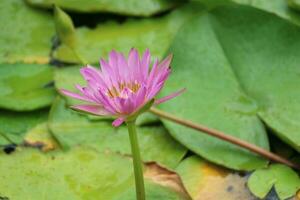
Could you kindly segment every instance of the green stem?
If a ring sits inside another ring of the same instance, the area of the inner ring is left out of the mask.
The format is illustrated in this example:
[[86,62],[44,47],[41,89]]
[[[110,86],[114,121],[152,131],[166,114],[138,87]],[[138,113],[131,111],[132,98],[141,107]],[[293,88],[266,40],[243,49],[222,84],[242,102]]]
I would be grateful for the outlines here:
[[133,158],[134,170],[135,179],[136,193],[137,200],[145,200],[145,191],[144,187],[143,170],[143,166],[141,158],[140,153],[137,135],[136,129],[135,120],[131,121],[128,121],[127,124],[130,140],[131,145],[131,149]]

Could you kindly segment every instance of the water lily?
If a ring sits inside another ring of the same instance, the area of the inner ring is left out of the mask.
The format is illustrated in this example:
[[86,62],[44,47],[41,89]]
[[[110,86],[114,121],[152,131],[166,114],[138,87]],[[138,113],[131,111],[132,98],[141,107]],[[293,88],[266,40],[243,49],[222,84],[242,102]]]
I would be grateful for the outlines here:
[[129,134],[134,167],[136,191],[137,200],[145,200],[145,193],[143,175],[143,166],[140,154],[135,122],[136,119],[139,114],[148,110],[153,104],[156,105],[164,102],[182,93],[184,89],[178,91],[168,96],[158,99],[155,98],[160,91],[171,72],[170,65],[172,58],[172,54],[160,62],[157,58],[150,69],[151,57],[149,50],[145,51],[141,59],[136,49],[131,49],[127,60],[123,54],[113,51],[109,54],[109,60],[100,59],[101,70],[91,66],[83,67],[80,71],[87,83],[86,87],[75,85],[81,94],[74,93],[63,89],[59,91],[63,94],[86,102],[86,104],[76,105],[72,106],[73,109],[101,116],[113,116],[117,118],[113,122],[113,126],[119,126],[125,121],[127,125]]
[[[117,118],[113,123],[114,127],[120,125],[129,118],[136,115],[147,103],[151,102],[160,91],[171,72],[170,63],[172,59],[172,55],[170,55],[165,59],[160,62],[157,58],[150,70],[151,58],[149,50],[146,50],[141,59],[136,49],[131,49],[128,56],[127,60],[124,55],[115,51],[111,51],[108,61],[101,59],[100,61],[101,69],[98,69],[91,66],[87,66],[81,69],[80,71],[87,83],[86,87],[75,85],[81,94],[74,93],[63,89],[60,90],[62,94],[87,102],[87,104],[77,105],[72,106],[73,109],[86,112],[91,114],[103,116],[113,116]],[[182,93],[185,90],[181,90],[163,98],[154,100],[154,105],[162,103]]]

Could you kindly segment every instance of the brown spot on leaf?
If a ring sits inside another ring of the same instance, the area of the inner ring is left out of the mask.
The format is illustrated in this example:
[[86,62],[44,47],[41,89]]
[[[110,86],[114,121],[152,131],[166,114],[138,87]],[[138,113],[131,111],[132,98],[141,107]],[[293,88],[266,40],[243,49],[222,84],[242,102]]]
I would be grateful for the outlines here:
[[169,188],[181,194],[188,199],[192,199],[191,198],[188,193],[183,184],[181,179],[177,173],[166,168],[162,166],[155,162],[149,162],[145,164],[144,177],[151,180],[151,181],[155,183]]
[[38,148],[45,152],[48,151],[56,149],[58,146],[57,142],[55,140],[51,135],[48,130],[47,123],[40,123],[42,124],[38,124],[37,126],[30,130],[28,132],[25,136],[24,141],[24,145],[27,146]]

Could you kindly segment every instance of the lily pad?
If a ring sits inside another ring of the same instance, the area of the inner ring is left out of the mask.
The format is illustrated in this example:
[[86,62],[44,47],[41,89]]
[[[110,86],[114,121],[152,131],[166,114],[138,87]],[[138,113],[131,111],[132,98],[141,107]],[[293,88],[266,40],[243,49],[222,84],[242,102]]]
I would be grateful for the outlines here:
[[24,135],[27,131],[36,125],[47,120],[48,114],[48,110],[43,109],[45,110],[40,110],[32,112],[21,112],[23,113],[9,111],[1,110],[0,111],[0,133],[4,135],[6,137],[2,138],[0,136],[0,145],[4,145],[12,143],[12,142],[18,144],[22,143]]
[[22,64],[0,64],[0,108],[3,108],[18,111],[28,111],[37,109],[49,106],[56,95],[55,88],[50,84],[53,80],[53,68],[48,65]]
[[[9,155],[1,155],[0,158],[0,189],[1,187],[0,196],[15,200],[33,199],[54,200],[63,200],[67,199],[78,200],[84,199],[89,200],[97,199],[102,200],[115,200],[119,199],[126,200],[130,200],[135,199],[134,179],[132,163],[131,159],[114,154],[103,154],[91,149],[79,148],[65,153],[57,152],[45,154],[38,151],[30,150],[25,150]],[[150,200],[185,200],[182,194],[176,192],[169,188],[156,184],[151,181],[146,180],[146,197]]]
[[54,23],[53,23],[51,14],[43,11],[32,8],[24,3],[22,0],[0,0],[0,25],[1,29],[0,36],[0,63],[15,63],[19,62],[32,63],[48,63],[51,47],[51,38],[55,32]]
[[194,200],[211,199],[234,200],[253,200],[255,199],[246,186],[246,178],[232,172],[221,167],[211,164],[197,156],[190,156],[181,162],[176,169],[176,171],[180,176],[182,180],[185,187]]
[[[90,121],[83,115],[79,114],[67,107],[62,99],[57,99],[52,107],[49,118],[49,127],[55,137],[64,149],[70,149],[71,147],[84,145],[86,146],[90,146],[102,152],[117,152],[123,155],[130,155],[131,153],[128,133],[126,127],[113,128],[110,121],[96,120]],[[141,151],[144,161],[156,161],[161,164],[172,168],[176,167],[185,154],[187,150],[169,136],[168,132],[161,126],[153,126],[151,127],[142,127],[138,128],[138,134]]]
[[250,177],[248,181],[248,186],[253,194],[260,198],[264,198],[269,192],[274,185],[276,192],[281,200],[289,198],[295,195],[300,188],[300,179],[296,172],[284,165],[276,164],[272,164],[269,168],[256,170]]
[[[249,142],[268,150],[268,141],[264,127],[256,114],[258,108],[254,100],[244,93],[232,69],[231,63],[223,49],[213,28],[211,22],[214,17],[205,13],[198,16],[182,27],[169,50],[175,55],[172,64],[173,72],[162,93],[166,95],[175,90],[184,87],[188,89],[185,93],[171,101],[161,104],[161,108],[179,117],[193,121],[224,132],[233,136]],[[246,150],[224,141],[194,130],[174,123],[164,119],[163,122],[174,138],[189,149],[207,159],[211,161],[230,168],[241,170],[249,170],[262,167],[266,165],[267,161],[256,155]],[[252,16],[242,15],[250,20]],[[235,37],[241,33],[236,33],[232,36]],[[235,17],[238,18],[241,16],[236,14]]]
[[[300,29],[299,27],[268,13],[263,12],[249,7],[241,6],[239,7],[225,7],[219,8],[212,12],[214,16],[213,22],[216,36],[217,35],[219,43],[222,47],[226,56],[230,63],[235,75],[244,91],[255,100],[258,107],[257,112],[258,116],[284,141],[300,152],[300,93],[299,95],[300,75]],[[264,28],[260,27],[262,23]]]
[[[153,56],[161,58],[164,55],[176,33],[183,23],[191,18],[199,11],[200,6],[187,5],[165,16],[161,17],[145,19],[130,19],[121,24],[113,21],[110,21],[103,24],[99,24],[95,29],[84,27],[77,28],[75,33],[76,41],[74,49],[78,54],[90,63],[98,63],[100,57],[107,57],[108,53],[113,49],[126,53],[133,47],[137,48],[141,52],[148,48],[150,49]],[[80,61],[74,53],[68,46],[63,44],[56,49],[53,54],[54,58],[60,61],[71,63],[80,63]]]
[[244,0],[233,0],[237,3],[243,4],[245,5],[249,5],[253,7],[258,8],[265,11],[269,12],[278,16],[282,18],[298,25],[300,25],[300,17],[299,13],[295,12],[295,10],[290,9],[289,4],[288,6],[287,0],[271,0],[273,1],[265,0],[250,0],[252,1]]
[[298,25],[300,25],[300,14],[289,8],[292,7],[296,8],[297,3],[295,2],[299,0],[271,0],[273,1],[267,0],[194,0],[202,3],[209,8],[211,8],[222,5],[225,5],[230,3],[234,3],[239,4],[250,6],[269,12],[289,21]]
[[179,4],[184,2],[184,0],[142,0],[144,1],[136,0],[128,0],[124,1],[114,0],[91,0],[87,1],[81,0],[72,1],[66,0],[25,0],[31,5],[40,7],[45,8],[51,8],[55,4],[60,7],[67,10],[86,13],[105,12],[120,14],[136,16],[149,16],[169,9]]
[[300,1],[298,0],[286,0],[287,4],[288,2],[289,7],[299,11],[300,9]]
[[136,120],[137,125],[143,126],[144,125],[149,125],[156,124],[160,123],[160,121],[159,117],[158,117],[155,115],[149,112],[147,112],[142,114],[137,118],[137,122]]

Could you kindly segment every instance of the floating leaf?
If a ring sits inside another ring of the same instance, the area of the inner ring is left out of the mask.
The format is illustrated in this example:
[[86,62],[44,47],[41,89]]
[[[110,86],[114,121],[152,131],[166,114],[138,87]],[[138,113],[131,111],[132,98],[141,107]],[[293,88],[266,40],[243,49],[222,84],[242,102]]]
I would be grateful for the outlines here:
[[0,0],[0,25],[1,29],[0,36],[0,63],[14,63],[18,62],[33,63],[48,63],[51,47],[51,38],[54,34],[54,24],[52,20],[52,16],[48,13],[34,9],[25,4],[25,2],[21,0]]
[[[115,199],[130,200],[135,199],[135,194],[133,170],[131,159],[114,154],[105,154],[89,149],[79,148],[65,153],[57,152],[45,154],[37,151],[29,150],[25,150],[9,155],[1,155],[0,158],[0,189],[1,187],[0,196],[15,200],[31,199],[56,200],[64,200],[66,199],[79,200],[83,199],[88,200],[100,199],[98,200],[117,200]],[[149,180],[146,180],[146,198],[150,200],[186,200],[183,195],[169,188],[156,184]]]
[[300,1],[298,0],[286,0],[287,4],[288,2],[289,7],[290,7],[294,9],[299,11],[300,9]]
[[69,15],[67,14],[62,10],[59,7],[55,6],[54,11],[54,16],[56,32],[58,36],[62,43],[63,43],[70,48],[72,48],[74,47],[76,42],[75,29],[73,22]]
[[299,89],[300,81],[299,77],[300,73],[300,28],[294,25],[272,15],[252,8],[242,6],[240,7],[223,7],[213,11],[214,19],[213,18],[215,32],[228,60],[241,86],[246,93],[256,100],[258,116],[284,141],[300,152],[300,96]]
[[197,156],[191,156],[182,161],[177,168],[176,171],[180,176],[187,190],[194,200],[211,199],[234,200],[250,200],[254,199],[254,198],[249,191],[246,186],[246,178],[241,176],[237,174],[232,173],[224,168],[218,167],[205,161]]
[[74,1],[64,0],[26,0],[29,4],[45,8],[51,8],[55,4],[60,7],[67,10],[86,13],[91,12],[91,13],[98,12],[107,12],[127,15],[140,16],[149,16],[169,9],[181,3],[185,0],[142,0],[144,1],[136,0],[128,0],[124,1],[114,0],[107,1],[107,0],[92,0],[87,1],[81,0]]
[[300,25],[300,17],[299,13],[295,12],[295,11],[290,9],[286,1],[287,0],[271,0],[273,1],[265,0],[256,0],[252,1],[244,0],[233,0],[237,3],[243,4],[245,5],[249,5],[271,13],[276,15],[280,17],[298,25]]
[[[165,88],[162,93],[167,94],[179,88],[186,87],[187,91],[179,97],[171,101],[161,105],[161,108],[179,117],[191,120],[222,131],[233,136],[249,142],[268,150],[268,140],[264,128],[262,124],[256,115],[257,107],[256,103],[243,92],[236,78],[230,62],[223,49],[211,24],[214,17],[206,14],[202,14],[192,20],[184,26],[183,25],[169,51],[175,54],[172,64],[173,72],[168,81]],[[186,127],[174,123],[164,119],[163,121],[172,136],[185,146],[194,152],[211,161],[233,169],[245,170],[249,170],[265,166],[267,162],[262,158],[232,144]],[[229,11],[228,15],[234,15],[237,19],[242,16],[235,14],[234,9]],[[241,15],[251,21],[252,17],[246,14]],[[242,34],[238,32],[234,32],[232,37],[237,37]],[[247,30],[247,34],[251,35],[252,31]]]
[[[84,116],[79,114],[67,107],[62,99],[57,99],[51,110],[49,118],[49,127],[53,134],[62,146],[66,149],[68,149],[73,146],[84,145],[93,147],[102,152],[110,151],[114,152],[118,152],[124,155],[130,155],[131,153],[128,133],[126,127],[113,128],[110,121],[95,121],[97,120],[90,121]],[[138,128],[138,133],[141,152],[144,161],[156,161],[161,164],[169,167],[174,168],[186,153],[186,149],[170,137],[165,129],[161,126],[145,127]]]
[[289,8],[288,3],[288,1],[292,2],[293,0],[242,0],[194,0],[202,3],[211,9],[211,8],[222,5],[231,3],[233,2],[239,4],[251,6],[271,13],[298,25],[300,25],[300,14]]
[[[177,10],[166,16],[149,19],[131,19],[121,24],[111,21],[98,25],[94,30],[86,27],[76,28],[76,45],[74,49],[78,54],[84,58],[90,63],[99,63],[99,58],[107,56],[109,52],[113,49],[126,53],[133,47],[137,48],[139,51],[143,51],[147,48],[149,48],[154,56],[161,58],[168,48],[174,36],[183,23],[188,20],[199,11],[199,6],[188,5]],[[54,58],[60,61],[71,63],[80,63],[77,57],[71,49],[65,45],[61,45],[53,53]]]
[[155,115],[149,112],[145,112],[147,113],[144,113],[138,117],[136,122],[138,126],[139,125],[147,125],[156,124],[160,122],[159,118]]
[[[0,138],[0,144],[3,145],[9,144],[12,142],[18,144],[19,144],[23,141],[23,137],[26,132],[30,129],[38,124],[47,120],[48,114],[48,110],[40,110],[32,112],[21,112],[23,113],[9,111],[1,110],[0,111],[0,133],[5,135],[5,138]],[[8,140],[4,139],[8,138]]]
[[278,164],[272,164],[269,168],[256,170],[250,177],[248,181],[248,186],[252,193],[260,198],[264,198],[269,192],[274,185],[275,190],[278,195],[280,199],[286,199],[295,195],[300,188],[300,179],[296,172],[284,165]]
[[57,143],[50,133],[46,122],[38,124],[27,132],[24,137],[24,141],[26,146],[30,146],[39,148],[43,151],[46,151],[53,150],[58,147],[58,144]]
[[0,64],[0,108],[2,108],[19,111],[28,111],[49,106],[56,95],[54,87],[50,85],[53,80],[53,68],[47,65],[23,64],[15,64],[11,65],[7,64]]

